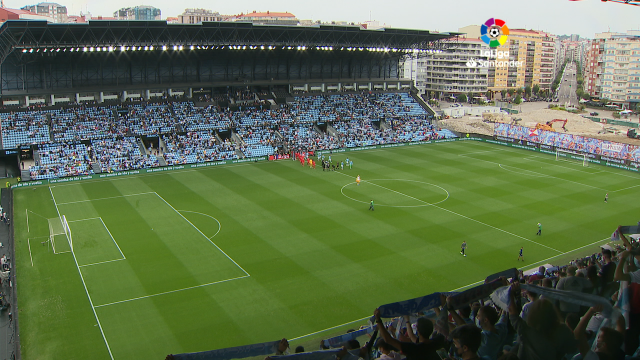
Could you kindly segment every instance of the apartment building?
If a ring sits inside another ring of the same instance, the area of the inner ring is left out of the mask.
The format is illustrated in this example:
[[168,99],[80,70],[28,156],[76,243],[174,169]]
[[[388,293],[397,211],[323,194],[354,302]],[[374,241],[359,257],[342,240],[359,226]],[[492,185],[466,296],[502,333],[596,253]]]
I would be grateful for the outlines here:
[[[506,43],[495,50],[508,54],[508,66],[495,67],[489,70],[489,89],[493,91],[531,87],[538,85],[540,89],[545,90],[551,89],[556,71],[556,51],[555,36],[541,31],[518,29],[511,29]],[[517,66],[510,66],[515,62]]]
[[626,33],[603,33],[597,34],[590,44],[586,57],[585,83],[584,88],[590,96],[609,100],[613,103],[622,107],[635,110],[639,109],[640,97],[640,30],[630,30]]
[[450,49],[442,53],[424,54],[406,59],[402,67],[403,77],[414,80],[414,86],[422,93],[435,92],[441,96],[448,96],[472,93],[484,96],[487,90],[487,76],[489,68],[485,66],[490,49],[488,45],[479,39],[465,38]]
[[152,6],[141,5],[139,6],[122,8],[116,11],[113,15],[116,19],[121,20],[135,20],[146,21],[161,20],[161,10]]
[[223,16],[218,12],[214,12],[213,10],[188,8],[182,14],[178,15],[178,19],[177,23],[190,24],[196,24],[204,22],[223,21]]
[[[510,29],[510,33],[505,44],[492,49],[498,56],[493,56],[488,60],[494,60],[495,66],[488,68],[488,90],[497,91],[522,88],[537,85],[543,90],[550,89],[557,71],[557,36],[545,32],[521,29]],[[458,30],[467,34],[468,38],[480,38],[480,25],[471,25]]]
[[68,19],[67,7],[56,3],[48,2],[42,2],[35,5],[30,5],[22,7],[21,10],[29,11],[35,14],[53,19],[53,23],[66,23]]

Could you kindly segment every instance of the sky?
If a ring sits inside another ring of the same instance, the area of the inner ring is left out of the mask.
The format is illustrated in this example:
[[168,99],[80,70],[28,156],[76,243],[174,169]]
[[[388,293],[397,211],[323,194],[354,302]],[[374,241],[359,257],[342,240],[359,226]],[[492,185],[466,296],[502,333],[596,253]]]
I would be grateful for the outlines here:
[[[300,19],[309,20],[361,22],[369,20],[377,20],[389,27],[428,30],[444,32],[455,32],[461,27],[474,24],[479,25],[492,17],[504,20],[509,28],[522,28],[546,31],[558,35],[577,34],[584,38],[593,38],[594,34],[607,31],[624,32],[630,29],[640,29],[640,7],[597,0],[570,1],[566,0],[537,0],[533,1],[517,0],[393,0],[274,0],[266,1],[249,0],[227,1],[195,0],[178,1],[156,0],[102,0],[60,0],[56,2],[68,7],[69,15],[78,15],[80,11],[89,12],[93,15],[111,16],[118,8],[140,5],[150,5],[161,9],[163,18],[180,15],[186,8],[201,8],[213,10],[223,14],[236,14],[255,11],[290,12]],[[22,0],[4,0],[5,7],[16,8],[34,4],[41,0],[29,2]]]

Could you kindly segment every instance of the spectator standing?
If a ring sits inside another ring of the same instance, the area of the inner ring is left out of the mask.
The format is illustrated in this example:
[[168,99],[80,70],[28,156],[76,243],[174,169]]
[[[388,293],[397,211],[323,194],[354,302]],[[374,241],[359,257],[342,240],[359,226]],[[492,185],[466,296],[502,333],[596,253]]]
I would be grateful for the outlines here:
[[517,304],[517,298],[520,294],[520,288],[519,283],[512,283],[510,292],[511,300],[509,304],[509,317],[512,325],[520,338],[515,350],[520,360],[560,360],[567,354],[571,354],[576,349],[574,336],[572,332],[565,324],[560,322],[560,318],[554,305],[549,301],[545,299],[536,300],[531,306],[526,323],[519,315],[520,311]]
[[380,335],[383,340],[390,345],[399,350],[405,355],[407,360],[441,360],[436,351],[444,346],[444,337],[438,335],[433,339],[429,339],[433,331],[433,323],[428,318],[419,318],[417,322],[418,343],[408,342],[402,342],[392,337],[384,325],[380,317],[380,311],[376,308],[374,314]]
[[612,260],[612,254],[611,250],[607,249],[602,249],[602,255],[604,264],[602,265],[598,274],[600,278],[600,288],[599,295],[609,298],[615,291],[614,287],[618,284],[615,284],[613,282],[616,270],[616,264]]
[[[560,279],[556,285],[556,289],[560,290],[582,292],[586,289],[591,288],[591,283],[587,279],[576,276],[576,270],[577,270],[575,266],[568,266],[566,272],[567,276]],[[571,313],[575,313],[580,315],[580,305],[570,303],[563,301],[559,301],[559,308],[564,318]]]

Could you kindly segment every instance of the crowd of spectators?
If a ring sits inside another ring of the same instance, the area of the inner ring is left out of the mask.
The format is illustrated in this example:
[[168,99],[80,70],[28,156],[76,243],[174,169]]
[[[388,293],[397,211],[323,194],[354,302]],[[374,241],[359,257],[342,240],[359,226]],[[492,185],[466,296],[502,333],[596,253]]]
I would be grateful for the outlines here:
[[5,113],[0,114],[0,120],[2,128],[2,139],[3,149],[15,148],[23,144],[36,144],[50,142],[50,134],[49,121],[47,116],[50,111],[44,110],[34,110],[30,111]]
[[113,114],[114,106],[108,107],[91,107],[71,108],[63,110],[56,110],[51,112],[52,136],[52,141],[57,142],[74,141],[119,136],[124,136],[128,128],[126,119],[114,118]]
[[[176,131],[175,126],[174,117],[171,105],[163,104],[148,104],[144,106],[139,104],[137,104],[130,107],[128,112],[124,117],[132,133],[138,135],[157,135],[174,132]],[[181,105],[179,102],[177,106]]]
[[140,169],[156,167],[160,166],[158,159],[152,155],[142,154],[139,146],[135,137],[124,137],[119,139],[113,138],[109,138],[93,140],[91,142],[96,159],[100,167],[102,172],[109,172]]
[[376,311],[380,333],[385,345],[411,359],[423,358],[432,359],[440,348],[452,359],[580,359],[605,359],[616,360],[640,358],[640,246],[622,235],[622,244],[613,249],[608,246],[599,253],[573,261],[562,266],[541,266],[533,273],[520,272],[508,283],[506,277],[495,281],[504,286],[507,301],[501,301],[498,288],[491,296],[457,306],[453,300],[456,295],[441,295],[441,306],[425,315],[403,316],[403,328],[387,330]]
[[411,117],[405,116],[391,121],[392,135],[393,133],[394,139],[390,142],[405,142],[422,141],[447,138],[452,136],[451,131],[436,128],[427,117],[423,115],[424,116]]
[[[159,166],[156,159],[141,153],[133,137],[160,137],[168,140],[166,153],[162,153],[168,165],[236,158],[238,149],[246,157],[270,155],[286,149],[290,151],[310,151],[452,137],[454,133],[432,127],[430,117],[408,93],[378,93],[364,92],[348,94],[324,94],[295,97],[293,103],[283,104],[276,109],[259,105],[244,105],[236,110],[211,104],[203,107],[187,101],[100,106],[96,107],[81,106],[58,110],[40,110],[0,114],[3,148],[29,144],[61,144],[88,140],[97,142],[95,161],[99,162],[102,171],[115,171],[133,169],[145,166]],[[66,166],[69,170],[76,169],[71,161],[68,167],[62,162],[56,171],[40,167],[33,170],[42,175],[73,174],[75,171],[60,171]],[[228,131],[243,139],[238,143],[222,143],[215,133]],[[230,94],[242,100],[255,98],[255,94],[247,89]],[[105,154],[109,150],[115,150],[115,155]]]
[[199,163],[213,161],[233,159],[237,159],[236,148],[234,144],[227,140],[219,144],[214,136],[209,132],[190,132],[185,135],[171,134],[163,137],[166,149],[163,155],[167,165],[173,165],[193,163]]
[[40,145],[38,153],[39,157],[37,164],[29,168],[31,179],[38,180],[70,176],[86,175],[93,174],[91,166],[91,156],[85,144],[79,143],[58,143],[54,144],[48,144]]

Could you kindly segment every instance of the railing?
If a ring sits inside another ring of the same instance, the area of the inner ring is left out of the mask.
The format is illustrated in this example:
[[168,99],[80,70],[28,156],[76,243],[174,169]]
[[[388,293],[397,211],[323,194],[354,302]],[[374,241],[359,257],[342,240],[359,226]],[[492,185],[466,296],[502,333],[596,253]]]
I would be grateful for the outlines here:
[[603,123],[603,119],[605,121],[604,123],[611,125],[624,126],[634,128],[639,128],[640,123],[634,122],[615,119],[608,119],[610,118],[605,119],[596,117],[586,116],[584,117],[594,122]]

